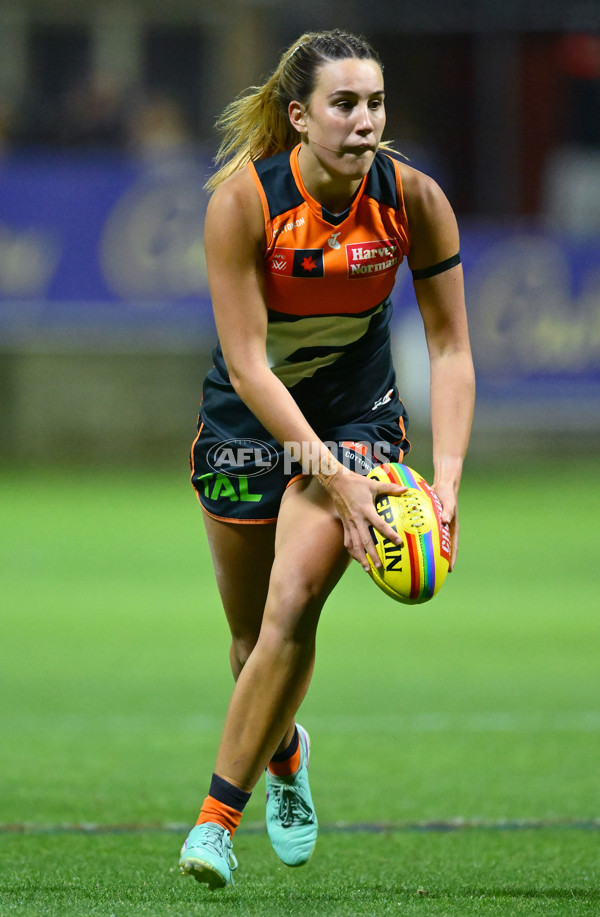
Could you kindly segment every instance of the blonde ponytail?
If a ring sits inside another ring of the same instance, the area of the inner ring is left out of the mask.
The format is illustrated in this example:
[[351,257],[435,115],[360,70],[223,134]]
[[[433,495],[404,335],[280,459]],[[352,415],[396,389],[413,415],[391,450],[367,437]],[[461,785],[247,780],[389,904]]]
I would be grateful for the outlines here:
[[328,61],[353,57],[373,60],[382,68],[380,58],[364,38],[338,30],[305,33],[284,52],[275,71],[263,85],[251,87],[246,93],[228,105],[216,122],[216,126],[223,136],[215,158],[217,170],[206,183],[206,190],[213,191],[227,178],[245,166],[248,162],[265,158],[292,147],[299,141],[299,134],[292,128],[288,115],[288,107],[291,100],[307,103],[313,92],[319,67]]
[[285,54],[277,69],[263,86],[252,86],[245,94],[228,105],[216,122],[216,127],[222,134],[222,140],[215,158],[215,163],[219,168],[206,184],[206,188],[212,191],[224,180],[245,166],[248,162],[264,158],[294,146],[300,137],[292,127],[286,110],[282,108],[279,92],[281,73],[285,65]]

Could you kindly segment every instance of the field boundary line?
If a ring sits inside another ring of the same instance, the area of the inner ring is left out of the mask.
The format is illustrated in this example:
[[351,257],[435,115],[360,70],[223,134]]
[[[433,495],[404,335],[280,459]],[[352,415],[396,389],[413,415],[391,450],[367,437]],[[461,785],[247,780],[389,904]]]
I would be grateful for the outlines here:
[[[509,831],[556,829],[577,830],[600,830],[600,818],[584,819],[502,819],[495,820],[456,818],[424,821],[386,822],[340,822],[324,824],[319,827],[319,834],[335,834],[368,833],[375,834],[411,832],[440,833],[471,830],[490,831]],[[84,834],[93,835],[161,833],[170,834],[188,834],[190,824],[168,823],[124,823],[104,824],[83,822],[48,825],[23,822],[19,823],[0,823],[0,835],[23,835]],[[239,827],[239,833],[249,835],[266,834],[265,823],[250,823]]]

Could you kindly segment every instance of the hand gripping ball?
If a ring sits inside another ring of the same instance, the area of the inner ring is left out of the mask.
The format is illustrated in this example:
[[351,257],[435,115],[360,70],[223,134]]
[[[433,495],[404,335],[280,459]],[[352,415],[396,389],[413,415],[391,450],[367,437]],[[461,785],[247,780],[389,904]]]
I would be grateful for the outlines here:
[[369,558],[370,576],[382,590],[397,601],[406,604],[419,604],[430,600],[440,589],[447,575],[451,550],[449,526],[441,523],[441,504],[439,498],[421,475],[404,464],[396,463],[387,463],[376,467],[369,472],[368,477],[381,481],[396,483],[409,488],[406,492],[398,496],[382,495],[376,499],[376,511],[403,539],[403,546],[397,546],[372,528],[371,532],[382,566],[378,570]]

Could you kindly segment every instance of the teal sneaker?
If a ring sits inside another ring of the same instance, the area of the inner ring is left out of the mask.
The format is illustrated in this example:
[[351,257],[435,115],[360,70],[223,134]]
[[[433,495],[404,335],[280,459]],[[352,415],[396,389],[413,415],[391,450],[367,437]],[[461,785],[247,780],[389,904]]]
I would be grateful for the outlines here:
[[180,856],[179,865],[181,873],[186,876],[191,875],[199,882],[207,884],[211,890],[233,884],[232,872],[237,868],[237,861],[232,851],[232,844],[230,832],[218,824],[208,822],[194,826],[183,845]]
[[297,725],[301,752],[299,770],[292,777],[278,777],[266,771],[267,794],[266,818],[268,834],[272,845],[279,858],[288,866],[300,866],[306,863],[312,854],[317,838],[318,824],[308,781],[308,767],[310,752],[310,742],[308,734],[301,726]]

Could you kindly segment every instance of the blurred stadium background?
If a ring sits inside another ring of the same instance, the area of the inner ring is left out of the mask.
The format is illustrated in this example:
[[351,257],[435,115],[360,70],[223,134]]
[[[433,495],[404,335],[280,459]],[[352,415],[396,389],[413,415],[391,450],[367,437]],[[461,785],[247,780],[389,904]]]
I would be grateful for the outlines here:
[[[275,0],[0,0],[0,460],[6,463],[184,463],[214,338],[202,245],[205,182],[215,148],[214,119],[228,100],[273,69],[280,51],[303,30],[342,27],[366,34],[384,59],[388,99],[388,135],[416,166],[440,180],[460,219],[473,344],[479,385],[473,452],[505,454],[506,447],[560,451],[586,448],[600,430],[600,4],[586,0],[532,4],[526,0],[370,0],[301,0],[292,4]],[[407,270],[398,279],[395,334],[401,387],[415,429],[426,431],[428,382],[423,340]]]

